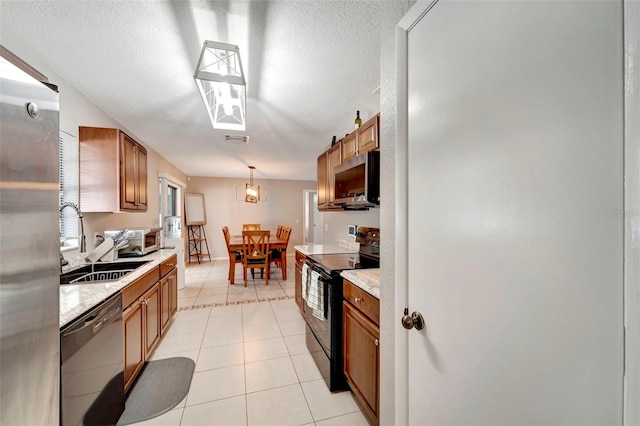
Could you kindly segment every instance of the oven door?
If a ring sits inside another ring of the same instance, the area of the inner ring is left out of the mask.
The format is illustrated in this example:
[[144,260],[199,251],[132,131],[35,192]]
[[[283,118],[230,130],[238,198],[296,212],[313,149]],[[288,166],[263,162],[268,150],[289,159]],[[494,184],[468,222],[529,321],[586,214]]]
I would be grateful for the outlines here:
[[331,304],[333,292],[332,278],[321,270],[315,263],[307,262],[309,266],[308,278],[309,282],[307,288],[304,311],[304,316],[307,323],[328,358],[331,358],[331,330],[332,308]]

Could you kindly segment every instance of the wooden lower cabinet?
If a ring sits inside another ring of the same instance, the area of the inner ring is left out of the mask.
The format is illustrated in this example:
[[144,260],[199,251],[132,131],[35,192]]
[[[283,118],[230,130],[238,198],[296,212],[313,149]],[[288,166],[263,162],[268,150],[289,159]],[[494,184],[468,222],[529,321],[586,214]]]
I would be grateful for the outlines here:
[[[343,368],[348,385],[361,405],[365,414],[374,425],[379,425],[379,373],[380,363],[379,340],[380,333],[378,324],[374,322],[355,306],[345,299],[343,305]],[[345,280],[345,287],[352,284]]]
[[305,255],[296,250],[295,255],[296,262],[295,267],[295,284],[294,288],[295,298],[296,303],[301,311],[303,311],[302,286],[302,265],[306,259]]
[[129,389],[133,381],[143,366],[145,360],[145,356],[143,348],[143,318],[142,305],[137,301],[123,312],[124,342],[124,374],[125,392]]
[[169,302],[171,298],[170,296],[171,292],[170,282],[168,276],[160,279],[160,286],[161,298],[163,302],[161,312],[161,332],[163,335],[170,323],[171,316],[170,311],[170,304]]
[[[129,390],[145,363],[149,359],[168,329],[177,310],[177,268],[172,267],[171,261],[175,267],[176,256],[164,262],[157,268],[149,272],[126,287],[122,290],[125,309],[123,313],[124,341],[124,370],[125,392]],[[161,272],[166,275],[161,276]]]
[[143,295],[141,302],[142,306],[145,329],[144,338],[145,359],[149,359],[151,354],[158,344],[161,336],[161,300],[159,283],[156,283],[148,292]]
[[169,305],[169,316],[170,320],[177,312],[178,308],[178,272],[175,268],[168,276],[170,292]]
[[124,342],[124,353],[125,363],[124,370],[125,392],[129,389],[144,364],[158,344],[161,336],[160,323],[160,288],[159,283],[155,283],[139,300],[137,300],[123,312]]
[[161,279],[160,283],[161,301],[161,334],[164,334],[171,322],[170,320],[177,311],[177,269],[174,269]]

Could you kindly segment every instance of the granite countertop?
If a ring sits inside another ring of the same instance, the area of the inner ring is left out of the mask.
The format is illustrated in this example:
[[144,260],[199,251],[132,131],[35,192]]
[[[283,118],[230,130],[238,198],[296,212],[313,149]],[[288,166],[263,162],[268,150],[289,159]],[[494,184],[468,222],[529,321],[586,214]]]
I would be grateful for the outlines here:
[[59,325],[62,327],[116,293],[129,284],[149,271],[156,267],[176,253],[174,249],[163,249],[143,257],[135,258],[122,258],[117,260],[117,262],[135,261],[149,261],[146,264],[138,268],[121,279],[116,281],[102,282],[98,283],[72,284],[60,285],[60,314]]
[[339,243],[331,244],[315,244],[297,245],[293,248],[306,256],[324,254],[332,254],[355,253],[359,252],[359,242],[341,241]]
[[371,269],[362,269],[346,270],[341,273],[342,277],[348,280],[360,288],[380,300],[380,268],[373,268]]

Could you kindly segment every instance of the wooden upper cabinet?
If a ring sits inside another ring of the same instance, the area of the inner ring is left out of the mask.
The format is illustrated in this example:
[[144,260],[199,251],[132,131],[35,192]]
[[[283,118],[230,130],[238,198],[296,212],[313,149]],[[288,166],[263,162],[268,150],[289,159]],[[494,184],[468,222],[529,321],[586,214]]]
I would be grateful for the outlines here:
[[366,152],[376,150],[379,146],[379,114],[366,121],[357,131],[358,147],[358,155]]
[[342,144],[336,144],[327,151],[328,165],[328,203],[330,206],[334,206],[335,194],[335,169],[338,165],[342,164]]
[[318,208],[321,209],[327,206],[328,202],[328,191],[327,193],[328,186],[327,177],[328,179],[327,153],[323,152],[317,159],[317,186]]
[[360,128],[346,136],[342,142],[342,161],[344,162],[356,156],[366,152],[375,150],[379,148],[379,114],[378,114],[362,124]]
[[148,207],[147,180],[147,152],[145,148],[119,129],[87,127],[80,126],[79,131],[80,159],[80,207],[83,212],[93,212],[146,211]]
[[119,207],[126,209],[137,210],[138,191],[137,174],[137,168],[136,147],[137,143],[127,136],[125,134],[121,139],[121,158],[120,162],[121,166],[121,178],[120,182],[121,206]]
[[137,171],[138,195],[138,206],[137,210],[147,211],[148,207],[148,198],[147,191],[148,187],[147,172],[147,152],[145,148],[138,144],[137,151]]
[[342,141],[342,161],[344,162],[351,158],[355,157],[357,152],[357,131],[354,131],[345,137]]
[[335,190],[334,169],[337,165],[341,164],[341,144],[336,144],[318,157],[317,170],[318,179],[317,183],[318,187],[318,210],[338,210],[342,208],[334,205],[334,194]]
[[147,210],[147,154],[146,149],[124,133],[121,133],[121,176],[120,187],[121,209],[132,210]]
[[318,188],[317,192],[318,196],[318,210],[341,210],[341,207],[334,204],[335,196],[335,167],[358,155],[370,151],[378,149],[379,145],[379,113],[366,122],[359,128],[346,136],[338,143],[334,145],[320,155],[317,164]]

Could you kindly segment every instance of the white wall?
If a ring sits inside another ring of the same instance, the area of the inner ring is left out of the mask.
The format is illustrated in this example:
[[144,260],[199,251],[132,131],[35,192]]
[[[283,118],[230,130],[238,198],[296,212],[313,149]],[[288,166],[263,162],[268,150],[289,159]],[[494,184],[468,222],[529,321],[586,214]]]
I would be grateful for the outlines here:
[[86,213],[84,220],[85,233],[87,237],[87,249],[91,250],[94,246],[93,241],[93,232],[101,233],[105,230],[126,227],[145,227],[158,226],[159,196],[159,188],[156,174],[160,171],[165,172],[182,181],[186,181],[186,175],[158,153],[148,146],[145,140],[140,139],[79,92],[68,82],[51,70],[30,52],[21,47],[19,43],[3,35],[1,44],[42,73],[47,76],[50,82],[58,86],[60,103],[60,130],[77,137],[78,133],[78,126],[111,127],[121,129],[147,148],[148,152],[148,211],[141,213]]
[[366,211],[351,210],[339,211],[332,211],[320,212],[319,216],[318,233],[318,239],[317,243],[322,244],[328,244],[335,243],[339,240],[348,240],[347,229],[348,225],[353,225],[380,228],[380,208],[376,207]]
[[243,200],[238,201],[236,195],[237,188],[244,189],[248,179],[222,178],[211,177],[189,177],[185,193],[200,193],[204,194],[207,223],[205,228],[211,257],[220,259],[229,258],[222,233],[222,226],[228,226],[231,234],[240,234],[244,223],[260,223],[263,229],[268,229],[275,232],[278,225],[292,226],[292,233],[290,237],[289,247],[292,251],[292,246],[303,243],[303,191],[316,188],[316,181],[272,180],[254,179],[254,183],[267,190],[267,201],[261,201],[257,203],[248,203]]

